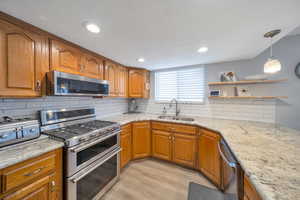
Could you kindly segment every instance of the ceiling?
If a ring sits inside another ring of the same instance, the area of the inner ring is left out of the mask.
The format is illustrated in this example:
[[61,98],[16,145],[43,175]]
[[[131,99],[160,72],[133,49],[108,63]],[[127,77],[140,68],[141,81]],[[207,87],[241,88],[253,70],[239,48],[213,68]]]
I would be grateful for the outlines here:
[[[243,0],[135,0],[36,0],[0,0],[0,10],[21,19],[50,32],[121,63],[125,65],[140,67],[145,67],[149,69],[158,69],[197,64],[203,64],[253,58],[268,47],[270,42],[261,36],[269,30],[280,28],[284,31],[276,39],[283,37],[300,25],[300,0],[253,0],[249,1]],[[82,24],[88,20],[97,23],[101,29],[100,34],[96,35],[87,32]],[[210,48],[206,54],[197,53],[198,48],[204,45]],[[147,62],[141,63],[137,62],[138,57],[144,57]]]

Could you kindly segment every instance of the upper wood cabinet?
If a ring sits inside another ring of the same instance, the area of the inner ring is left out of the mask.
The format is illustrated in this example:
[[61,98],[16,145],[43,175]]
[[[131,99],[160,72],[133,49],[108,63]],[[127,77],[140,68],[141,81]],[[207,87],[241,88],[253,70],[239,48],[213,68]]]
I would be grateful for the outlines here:
[[122,151],[121,149],[120,158],[120,168],[122,168],[131,160],[132,150],[132,133],[131,124],[127,124],[127,125],[122,126],[122,130],[120,136],[120,144]]
[[118,93],[117,96],[120,97],[127,97],[128,95],[128,70],[127,68],[122,66],[118,66],[117,70],[118,74],[118,91],[117,89]]
[[109,61],[105,61],[105,80],[109,80],[110,94],[109,96],[114,97],[127,97],[128,95],[128,72],[127,68],[117,64]]
[[50,40],[50,66],[51,70],[55,70],[63,72],[71,73],[76,74],[80,74],[83,68],[82,55],[82,53],[76,48],[55,40]]
[[104,71],[103,60],[101,59],[88,54],[83,54],[85,55],[81,58],[83,59],[81,67],[81,75],[86,76],[92,78],[99,79],[103,80],[104,78]]
[[164,131],[156,130],[152,130],[152,155],[155,157],[166,160],[172,160],[172,133]]
[[83,52],[79,49],[61,42],[54,40],[50,40],[50,66],[51,70],[55,70],[68,73],[76,74],[92,78],[99,79],[103,79],[103,60],[97,57]]
[[148,121],[144,121],[146,122],[136,122],[132,124],[132,159],[143,158],[151,155],[151,137],[150,122]]
[[109,96],[116,97],[118,93],[118,74],[117,67],[115,63],[109,61],[105,61],[105,80],[108,80],[109,82]]
[[42,95],[42,84],[45,74],[48,70],[48,49],[47,38],[39,34],[25,30],[3,20],[0,20],[0,72],[1,76],[0,83],[0,96],[5,97],[36,97]]
[[149,98],[150,90],[150,72],[144,69],[129,68],[128,82],[128,96],[131,98]]
[[220,155],[218,149],[218,145],[220,138],[219,134],[207,130],[201,129],[198,143],[199,161],[198,165],[200,170],[204,174],[212,181],[219,186],[220,186],[221,182],[220,173],[221,175],[221,164]]

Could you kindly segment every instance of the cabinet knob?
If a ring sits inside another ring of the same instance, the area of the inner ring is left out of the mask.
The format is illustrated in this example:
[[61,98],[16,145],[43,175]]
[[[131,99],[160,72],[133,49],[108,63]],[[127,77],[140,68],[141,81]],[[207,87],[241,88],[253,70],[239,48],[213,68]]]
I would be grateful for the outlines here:
[[51,181],[50,185],[51,183],[51,192],[54,192],[55,191],[55,187],[56,185],[55,181]]
[[41,89],[41,82],[42,81],[38,80],[36,82],[36,91],[40,91]]

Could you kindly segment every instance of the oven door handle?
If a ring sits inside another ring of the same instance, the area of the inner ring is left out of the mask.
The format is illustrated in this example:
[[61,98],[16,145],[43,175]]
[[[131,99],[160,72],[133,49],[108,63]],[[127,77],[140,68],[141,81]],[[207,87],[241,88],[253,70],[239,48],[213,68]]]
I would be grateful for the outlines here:
[[119,148],[115,149],[112,153],[107,155],[103,157],[99,163],[90,167],[86,167],[88,168],[83,170],[85,171],[81,174],[79,174],[75,177],[71,179],[71,182],[76,183],[92,171],[101,165],[105,162],[110,159],[121,151],[121,150],[120,146]]
[[122,131],[116,131],[118,132],[114,132],[113,134],[108,135],[104,137],[102,137],[92,142],[78,146],[79,147],[74,147],[69,149],[70,151],[76,153],[96,144],[106,139],[116,135],[120,133]]

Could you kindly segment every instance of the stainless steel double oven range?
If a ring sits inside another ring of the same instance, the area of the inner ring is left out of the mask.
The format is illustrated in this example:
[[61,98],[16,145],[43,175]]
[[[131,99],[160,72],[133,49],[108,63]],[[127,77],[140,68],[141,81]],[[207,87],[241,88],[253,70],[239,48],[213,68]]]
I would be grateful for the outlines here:
[[65,192],[67,200],[94,200],[98,199],[118,180],[120,171],[119,167],[120,137],[120,124],[113,122],[96,120],[95,109],[91,108],[85,108],[81,109],[70,109],[50,110],[40,111],[42,125],[41,129],[42,133],[50,136],[51,138],[65,142],[64,153],[64,168]]

